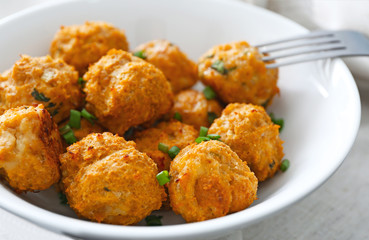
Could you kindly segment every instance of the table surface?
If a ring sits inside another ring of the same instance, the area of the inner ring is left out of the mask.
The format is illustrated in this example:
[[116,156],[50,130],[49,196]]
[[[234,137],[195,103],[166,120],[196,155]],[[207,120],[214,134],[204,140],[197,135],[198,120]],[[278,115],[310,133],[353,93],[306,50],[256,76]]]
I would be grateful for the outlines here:
[[[366,76],[355,77],[360,92],[362,107],[362,118],[358,136],[351,150],[343,164],[329,180],[313,193],[288,209],[248,228],[227,237],[218,239],[254,239],[262,240],[281,239],[369,239],[369,232],[368,228],[369,216],[369,179],[367,171],[369,167],[369,75]],[[29,239],[70,240],[69,237],[59,235],[39,227],[5,211],[0,208],[0,239],[6,240]],[[243,0],[257,4],[261,4],[290,18],[311,29],[316,27],[311,21],[304,17],[302,5],[307,4],[308,0],[295,1],[289,0],[268,2],[264,0]],[[29,6],[43,2],[48,0],[0,0],[0,18],[4,17]]]

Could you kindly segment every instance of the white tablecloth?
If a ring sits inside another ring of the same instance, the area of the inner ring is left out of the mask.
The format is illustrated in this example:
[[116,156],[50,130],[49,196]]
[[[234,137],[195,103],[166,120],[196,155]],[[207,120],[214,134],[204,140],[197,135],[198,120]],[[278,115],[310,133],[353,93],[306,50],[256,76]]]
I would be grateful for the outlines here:
[[[361,96],[362,106],[362,120],[360,128],[355,144],[343,164],[333,176],[319,189],[303,200],[284,211],[231,236],[221,239],[240,239],[242,234],[243,239],[269,240],[274,239],[307,239],[311,240],[332,239],[369,239],[369,178],[368,174],[369,166],[369,72],[366,76],[366,68],[360,67],[361,63],[369,59],[363,59],[350,67],[354,72]],[[275,0],[271,1],[263,0],[245,0],[279,12],[307,27],[313,29],[321,26],[329,28],[339,28],[336,21],[330,22],[326,21],[322,23],[319,18],[314,20],[314,4],[315,0]],[[52,240],[70,240],[69,237],[59,235],[39,227],[5,211],[0,208],[0,240],[9,240],[25,239],[34,240],[45,239]],[[340,4],[345,4],[351,8],[361,9],[360,14],[365,10],[363,21],[367,24],[358,23],[357,27],[369,32],[369,14],[368,1],[358,0],[331,0],[325,1],[325,7],[332,10]],[[0,0],[0,18],[1,18],[27,7],[48,0]],[[339,22],[343,28],[349,20],[348,20]],[[352,18],[345,16],[346,20]],[[332,14],[328,10],[326,14]],[[350,10],[352,15],[356,14]]]

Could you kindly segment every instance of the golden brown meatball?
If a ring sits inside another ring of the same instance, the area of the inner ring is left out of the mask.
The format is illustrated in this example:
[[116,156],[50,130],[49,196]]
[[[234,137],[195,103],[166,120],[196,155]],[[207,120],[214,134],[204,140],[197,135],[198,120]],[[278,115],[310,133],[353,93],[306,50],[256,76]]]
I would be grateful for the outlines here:
[[221,105],[215,99],[209,100],[206,99],[203,93],[191,89],[182,91],[174,96],[174,106],[171,111],[170,118],[174,116],[177,111],[182,117],[182,122],[189,124],[193,126],[198,130],[202,126],[209,127],[215,118],[220,116],[222,109]]
[[53,58],[61,58],[67,63],[75,67],[82,76],[87,70],[89,66],[97,61],[111,49],[120,49],[128,51],[128,44],[124,32],[118,29],[112,25],[104,22],[87,22],[82,25],[62,26],[60,30],[55,35],[50,48],[50,53]]
[[192,87],[197,81],[197,65],[192,61],[176,46],[166,40],[155,40],[138,46],[134,51],[136,55],[138,55],[154,65],[162,71],[171,85],[173,92],[176,93],[182,90]]
[[152,121],[160,117],[169,111],[173,103],[173,94],[170,86],[162,72],[152,65],[122,50],[110,50],[107,55],[103,57],[96,63],[90,67],[88,72],[83,77],[86,82],[84,90],[86,94],[86,109],[97,117],[102,125],[112,132],[123,135],[126,130],[133,126]]
[[188,222],[202,221],[223,216],[227,214],[245,209],[257,198],[256,195],[258,182],[253,172],[251,172],[246,162],[244,162],[225,144],[219,141],[212,140],[209,141],[191,145],[183,149],[175,158],[171,163],[170,172],[169,195],[172,208],[177,214],[181,214],[184,219]]
[[0,116],[0,172],[13,188],[18,191],[30,191],[43,190],[48,188],[53,184],[59,181],[60,176],[59,167],[59,155],[62,151],[61,139],[56,125],[52,120],[49,113],[40,105],[36,107],[30,106],[26,106],[10,109]]
[[24,55],[18,60],[7,74],[8,78],[0,84],[1,97],[0,110],[2,112],[8,109],[24,105],[34,105],[43,104],[52,116],[54,121],[58,123],[69,116],[70,110],[78,108],[83,104],[83,96],[78,81],[78,73],[70,66],[63,61],[53,59],[49,56],[39,57],[31,57]]
[[125,141],[124,138],[108,133],[93,133],[80,141],[68,147],[67,152],[60,157],[64,188],[70,207],[75,210],[78,215],[94,221],[115,224],[129,225],[139,222],[153,211],[159,209],[165,197],[165,193],[163,187],[159,186],[157,179],[156,181],[157,168],[155,164],[147,155],[140,152],[135,149],[135,143],[131,141]]
[[[82,139],[91,133],[100,133],[104,132],[104,129],[97,123],[92,124],[87,120],[83,118],[81,118],[81,125],[80,129],[76,129],[74,128],[72,129],[75,137],[78,139],[76,140],[80,140]],[[67,123],[68,125],[69,120],[67,120],[60,124],[59,127],[60,128],[64,127]]]
[[212,87],[223,101],[227,103],[240,102],[249,103],[266,106],[270,104],[275,94],[279,92],[277,85],[278,73],[278,69],[267,69],[265,63],[260,59],[264,56],[258,52],[257,48],[252,47],[245,41],[235,42],[214,47],[204,54],[199,60],[198,66],[200,79],[204,84]]
[[209,134],[216,134],[220,135],[223,142],[230,146],[232,150],[236,152],[241,159],[246,162],[255,174],[259,181],[263,181],[268,178],[272,177],[279,168],[283,157],[283,142],[279,137],[279,125],[273,124],[269,116],[265,111],[263,107],[250,104],[229,104],[223,111],[221,117],[215,120],[209,129]]
[[148,129],[135,134],[135,141],[137,145],[137,149],[142,152],[146,153],[149,157],[153,159],[158,166],[159,172],[163,170],[169,170],[171,159],[168,154],[158,150],[158,144],[162,143],[167,145],[169,149],[175,145],[181,149],[193,143],[198,136],[198,131],[191,126],[177,121],[172,121],[170,122],[164,122],[160,123],[157,127]]

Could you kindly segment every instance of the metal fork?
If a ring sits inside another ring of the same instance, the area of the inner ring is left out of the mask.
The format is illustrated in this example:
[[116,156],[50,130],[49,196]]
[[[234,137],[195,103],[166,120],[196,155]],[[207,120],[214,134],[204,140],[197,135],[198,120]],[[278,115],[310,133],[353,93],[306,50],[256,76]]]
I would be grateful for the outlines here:
[[[282,66],[321,59],[337,57],[360,56],[369,56],[369,40],[360,32],[348,30],[341,31],[316,31],[303,35],[263,44],[258,45],[256,46],[262,54],[267,55],[261,59],[267,63],[267,68],[276,68]],[[270,64],[270,61],[279,60],[276,62]],[[283,61],[280,59],[286,59]]]

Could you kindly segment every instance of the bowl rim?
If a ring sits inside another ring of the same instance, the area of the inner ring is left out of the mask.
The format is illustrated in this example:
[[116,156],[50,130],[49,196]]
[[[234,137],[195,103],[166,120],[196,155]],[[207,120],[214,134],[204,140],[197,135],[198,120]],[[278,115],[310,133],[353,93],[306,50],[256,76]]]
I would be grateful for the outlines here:
[[[10,190],[1,184],[0,193],[4,192],[9,195],[9,199],[0,198],[0,207],[16,215],[56,232],[72,236],[86,236],[94,238],[106,237],[112,239],[121,239],[122,237],[132,239],[171,239],[180,237],[182,238],[216,235],[222,232],[237,229],[252,224],[280,211],[302,199],[308,195],[324,183],[339,167],[349,152],[356,138],[360,124],[361,112],[361,107],[359,93],[354,80],[349,70],[342,60],[338,59],[334,62],[340,66],[346,73],[351,78],[347,81],[352,81],[352,90],[354,95],[355,106],[353,119],[355,120],[355,125],[351,126],[353,130],[347,141],[345,148],[341,149],[340,159],[330,170],[324,179],[319,179],[310,184],[309,188],[287,199],[282,199],[281,196],[272,196],[266,201],[247,209],[249,214],[245,215],[242,211],[222,217],[201,222],[156,227],[142,226],[125,226],[91,222],[85,220],[72,218],[49,211],[25,201],[12,194]],[[0,20],[0,27],[33,12],[42,11],[49,8],[71,3],[84,1],[89,2],[96,2],[96,0],[59,0],[45,2],[22,10]],[[283,16],[265,9],[256,6],[250,5],[238,0],[200,0],[206,2],[233,5],[240,8],[250,8],[254,11],[259,11],[265,14],[274,15],[290,24],[307,32],[308,30],[295,22]],[[280,201],[279,205],[273,205],[271,199],[276,201]]]

